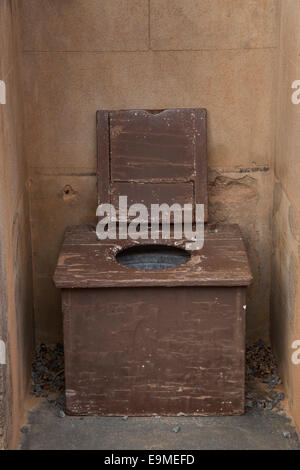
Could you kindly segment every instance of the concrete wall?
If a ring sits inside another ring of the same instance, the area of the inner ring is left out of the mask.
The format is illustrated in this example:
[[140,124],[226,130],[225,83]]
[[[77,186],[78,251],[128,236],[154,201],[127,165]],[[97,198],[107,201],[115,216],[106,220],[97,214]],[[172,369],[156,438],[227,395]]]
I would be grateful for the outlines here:
[[53,286],[52,277],[65,228],[68,224],[94,221],[96,205],[96,148],[95,115],[97,109],[192,107],[206,107],[208,111],[208,139],[210,178],[210,221],[239,222],[245,236],[255,280],[249,294],[248,336],[266,335],[268,331],[270,279],[272,201],[273,196],[274,120],[275,69],[278,41],[278,0],[270,0],[92,0],[20,0],[22,16],[25,82],[26,151],[31,181],[30,187],[36,327],[38,341],[54,341],[62,337],[60,294]]
[[281,5],[281,19],[280,36],[279,87],[277,116],[274,203],[273,258],[272,268],[271,325],[272,339],[275,350],[280,359],[282,372],[287,390],[292,411],[297,424],[300,430],[300,365],[293,364],[291,357],[294,350],[290,347],[295,340],[300,340],[300,291],[299,287],[300,277],[299,243],[300,239],[300,147],[299,133],[300,125],[300,104],[293,104],[291,98],[294,91],[291,86],[295,80],[300,80],[300,0],[282,0]]
[[7,365],[0,365],[0,447],[15,446],[20,423],[24,409],[24,401],[28,390],[31,365],[31,355],[33,339],[31,256],[31,248],[27,184],[28,180],[25,160],[23,140],[23,107],[22,82],[20,71],[19,22],[17,0],[0,0],[0,79],[6,83],[6,104],[0,104],[0,339],[5,342],[7,353]]

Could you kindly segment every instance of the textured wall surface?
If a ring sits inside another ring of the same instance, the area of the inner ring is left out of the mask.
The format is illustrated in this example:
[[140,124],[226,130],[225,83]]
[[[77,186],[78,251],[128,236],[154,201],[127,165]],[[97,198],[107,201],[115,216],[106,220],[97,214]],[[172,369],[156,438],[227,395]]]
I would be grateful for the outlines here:
[[299,158],[300,150],[299,132],[300,124],[300,104],[293,104],[291,99],[293,90],[291,86],[294,81],[300,79],[300,32],[299,28],[300,20],[300,0],[283,0],[281,8],[279,83],[279,90],[277,116],[275,173],[276,177],[274,188],[274,218],[273,241],[272,280],[271,311],[271,325],[272,339],[275,350],[280,359],[282,372],[289,395],[289,399],[292,411],[297,424],[300,430],[300,365],[293,364],[291,358],[293,352],[292,343],[296,340],[300,340],[300,271],[299,245],[300,239],[300,214],[299,210],[300,192],[300,162]]
[[[17,0],[1,0],[0,7],[0,79],[6,83],[6,104],[0,104],[0,262],[0,339],[6,343],[7,357],[7,365],[0,365],[0,446],[15,446],[21,417],[24,410],[24,400],[28,389],[31,365],[31,355],[33,340],[31,252],[27,181],[27,173],[23,145],[23,107],[22,82],[20,75],[19,25]],[[1,423],[4,427],[1,437]]]
[[96,208],[96,138],[95,115],[97,109],[192,107],[206,107],[208,111],[208,153],[210,170],[210,220],[239,223],[245,236],[255,280],[251,290],[248,308],[248,330],[250,337],[268,333],[273,170],[274,72],[276,62],[278,5],[277,0],[184,0],[127,0],[121,1],[99,0],[21,0],[22,11],[25,87],[26,153],[31,177],[31,222],[32,230],[36,326],[38,340],[53,341],[62,336],[60,296],[53,286],[52,277],[65,227],[69,224],[93,221]]

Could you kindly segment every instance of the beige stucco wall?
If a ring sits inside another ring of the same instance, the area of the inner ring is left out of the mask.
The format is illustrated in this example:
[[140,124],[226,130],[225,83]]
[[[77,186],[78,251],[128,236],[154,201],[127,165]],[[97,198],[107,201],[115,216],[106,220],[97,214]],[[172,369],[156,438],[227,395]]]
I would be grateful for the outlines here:
[[5,342],[7,353],[7,365],[0,365],[0,446],[15,446],[17,441],[17,435],[24,408],[24,400],[28,391],[31,365],[31,355],[33,340],[31,257],[31,249],[27,181],[27,170],[25,161],[23,137],[23,107],[22,84],[20,69],[20,57],[18,4],[17,0],[0,0],[0,79],[6,83],[6,104],[0,104],[0,339]]
[[291,356],[294,351],[291,347],[293,342],[300,339],[300,262],[299,258],[300,226],[300,142],[299,138],[300,120],[300,104],[293,104],[291,98],[294,91],[291,87],[293,82],[300,79],[300,0],[282,0],[281,5],[280,50],[279,72],[278,76],[279,84],[279,92],[277,98],[276,158],[275,165],[274,210],[273,249],[272,278],[271,312],[271,328],[273,345],[281,363],[281,368],[287,390],[292,411],[297,424],[300,430],[300,366],[292,363]]
[[[53,286],[52,277],[64,231],[67,224],[94,221],[96,206],[96,147],[95,114],[97,109],[192,107],[206,107],[208,111],[208,141],[210,176],[210,221],[239,222],[245,236],[255,280],[249,294],[248,323],[248,336],[266,335],[268,331],[271,247],[271,228],[273,187],[275,69],[278,41],[278,0],[270,0],[124,0],[20,0],[22,14],[25,84],[26,153],[30,172],[31,219],[33,252],[36,327],[38,340],[53,341],[61,337],[61,313],[59,292]],[[73,189],[67,196],[63,191],[67,184]]]

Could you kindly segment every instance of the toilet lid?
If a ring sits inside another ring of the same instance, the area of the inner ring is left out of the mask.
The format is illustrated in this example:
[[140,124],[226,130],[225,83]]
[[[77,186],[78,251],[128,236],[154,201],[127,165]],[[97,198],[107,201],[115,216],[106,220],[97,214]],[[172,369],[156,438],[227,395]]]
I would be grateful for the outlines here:
[[111,203],[118,209],[119,196],[128,196],[128,205],[136,203],[144,203],[149,210],[152,203],[166,203],[170,205],[177,202],[182,206],[186,204],[193,204],[193,220],[195,220],[195,204],[205,204],[205,222],[207,218],[207,178],[206,133],[206,110],[197,108],[186,108],[184,109],[169,109],[156,111],[142,110],[132,110],[112,111],[102,110],[97,112],[98,194],[99,203]]

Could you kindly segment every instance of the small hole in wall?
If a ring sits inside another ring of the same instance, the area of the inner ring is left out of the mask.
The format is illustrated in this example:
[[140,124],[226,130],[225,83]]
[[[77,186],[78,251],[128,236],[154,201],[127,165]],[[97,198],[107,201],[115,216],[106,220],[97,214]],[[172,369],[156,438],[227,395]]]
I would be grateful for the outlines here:
[[76,198],[77,194],[77,192],[69,185],[67,185],[63,188],[62,193],[63,200],[68,200]]

